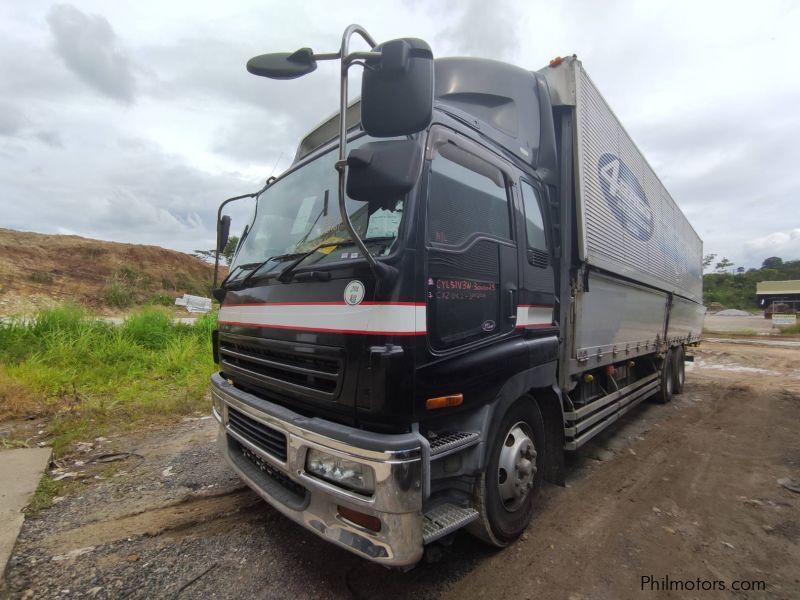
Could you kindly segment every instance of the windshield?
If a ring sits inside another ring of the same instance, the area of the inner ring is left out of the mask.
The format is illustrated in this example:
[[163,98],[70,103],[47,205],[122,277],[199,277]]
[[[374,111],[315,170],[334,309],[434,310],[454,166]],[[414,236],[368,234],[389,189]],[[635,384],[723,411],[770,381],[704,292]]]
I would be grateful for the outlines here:
[[[278,265],[296,259],[303,254],[317,248],[302,264],[317,264],[360,257],[357,248],[350,243],[350,236],[340,217],[338,202],[338,175],[334,167],[338,154],[334,149],[274,183],[258,197],[254,215],[231,267],[232,281],[243,278],[252,269],[266,261],[258,270],[261,274],[274,271]],[[354,227],[374,257],[389,254],[395,246],[404,210],[405,199],[399,197],[392,210],[346,198],[346,208]],[[371,140],[367,135],[348,143],[348,149],[356,148]],[[347,247],[347,252],[337,251],[337,242]]]

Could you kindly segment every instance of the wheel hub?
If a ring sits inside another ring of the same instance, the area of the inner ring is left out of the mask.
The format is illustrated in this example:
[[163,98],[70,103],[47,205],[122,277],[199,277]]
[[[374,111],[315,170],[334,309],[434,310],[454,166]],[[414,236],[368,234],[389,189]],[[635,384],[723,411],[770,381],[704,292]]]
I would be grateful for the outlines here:
[[537,453],[528,425],[523,422],[518,422],[511,427],[504,438],[504,444],[500,454],[498,466],[498,488],[500,497],[506,509],[512,511],[518,509],[524,502],[533,487],[536,471],[536,459]]

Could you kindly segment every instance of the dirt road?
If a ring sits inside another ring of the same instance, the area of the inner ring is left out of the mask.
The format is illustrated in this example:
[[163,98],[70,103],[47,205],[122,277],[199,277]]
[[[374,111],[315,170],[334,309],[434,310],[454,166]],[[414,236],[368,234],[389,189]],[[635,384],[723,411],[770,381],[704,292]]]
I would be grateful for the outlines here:
[[[781,478],[800,479],[800,352],[797,348],[708,342],[695,352],[697,360],[687,371],[687,391],[665,407],[645,402],[617,427],[570,457],[567,488],[544,488],[536,518],[523,538],[506,550],[495,552],[461,532],[435,563],[424,563],[405,575],[372,565],[329,545],[280,516],[237,482],[217,457],[213,447],[214,423],[209,419],[188,421],[168,431],[156,430],[103,442],[64,466],[84,479],[67,497],[25,525],[4,578],[10,597],[181,598],[547,598],[571,600],[662,598],[800,598],[800,496],[777,483]],[[664,579],[723,582],[726,591],[657,593],[641,583],[648,576],[657,583]],[[111,449],[134,453],[113,466],[89,463],[86,458]],[[734,582],[765,581],[767,592],[730,591]]]

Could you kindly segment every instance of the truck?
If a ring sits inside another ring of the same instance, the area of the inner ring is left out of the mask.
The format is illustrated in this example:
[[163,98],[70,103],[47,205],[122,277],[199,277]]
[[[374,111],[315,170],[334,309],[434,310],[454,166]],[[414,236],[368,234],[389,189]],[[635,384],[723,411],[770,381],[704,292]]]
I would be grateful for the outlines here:
[[[308,75],[324,60],[340,65],[340,110],[301,139],[291,167],[249,197],[256,201],[226,278],[212,289],[220,307],[212,348],[220,370],[211,377],[213,414],[219,423],[218,447],[231,469],[276,510],[331,543],[386,567],[411,568],[430,544],[449,542],[460,528],[499,548],[513,543],[529,525],[543,482],[565,485],[565,453],[576,450],[648,397],[664,404],[684,389],[687,349],[699,342],[702,328],[702,242],[575,57],[557,58],[536,72],[486,58],[435,58],[428,43],[408,37],[378,44],[361,26],[348,26],[337,52],[315,53],[310,49],[262,55],[248,61],[249,72],[278,81]],[[355,64],[364,68],[359,100],[348,99],[348,72]],[[218,248],[224,248],[232,224],[224,209],[227,199],[218,211]],[[350,51],[352,37],[361,37],[369,49]]]

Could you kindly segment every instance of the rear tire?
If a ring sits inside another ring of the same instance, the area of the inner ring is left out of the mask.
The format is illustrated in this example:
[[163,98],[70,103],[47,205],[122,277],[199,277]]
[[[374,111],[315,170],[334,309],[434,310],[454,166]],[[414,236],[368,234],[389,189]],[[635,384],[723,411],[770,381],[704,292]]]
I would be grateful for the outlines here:
[[666,355],[663,361],[660,379],[660,386],[658,392],[654,398],[657,403],[664,404],[668,403],[672,400],[674,381],[674,359],[672,350],[669,350]]
[[532,517],[534,506],[533,501],[541,486],[544,473],[544,422],[536,401],[531,396],[525,395],[515,402],[506,412],[490,443],[487,468],[480,476],[475,488],[473,504],[480,514],[480,518],[466,527],[469,532],[486,542],[497,547],[506,547],[525,531]]
[[673,349],[674,358],[673,373],[673,394],[677,395],[683,392],[685,381],[685,350],[683,346],[680,346]]

